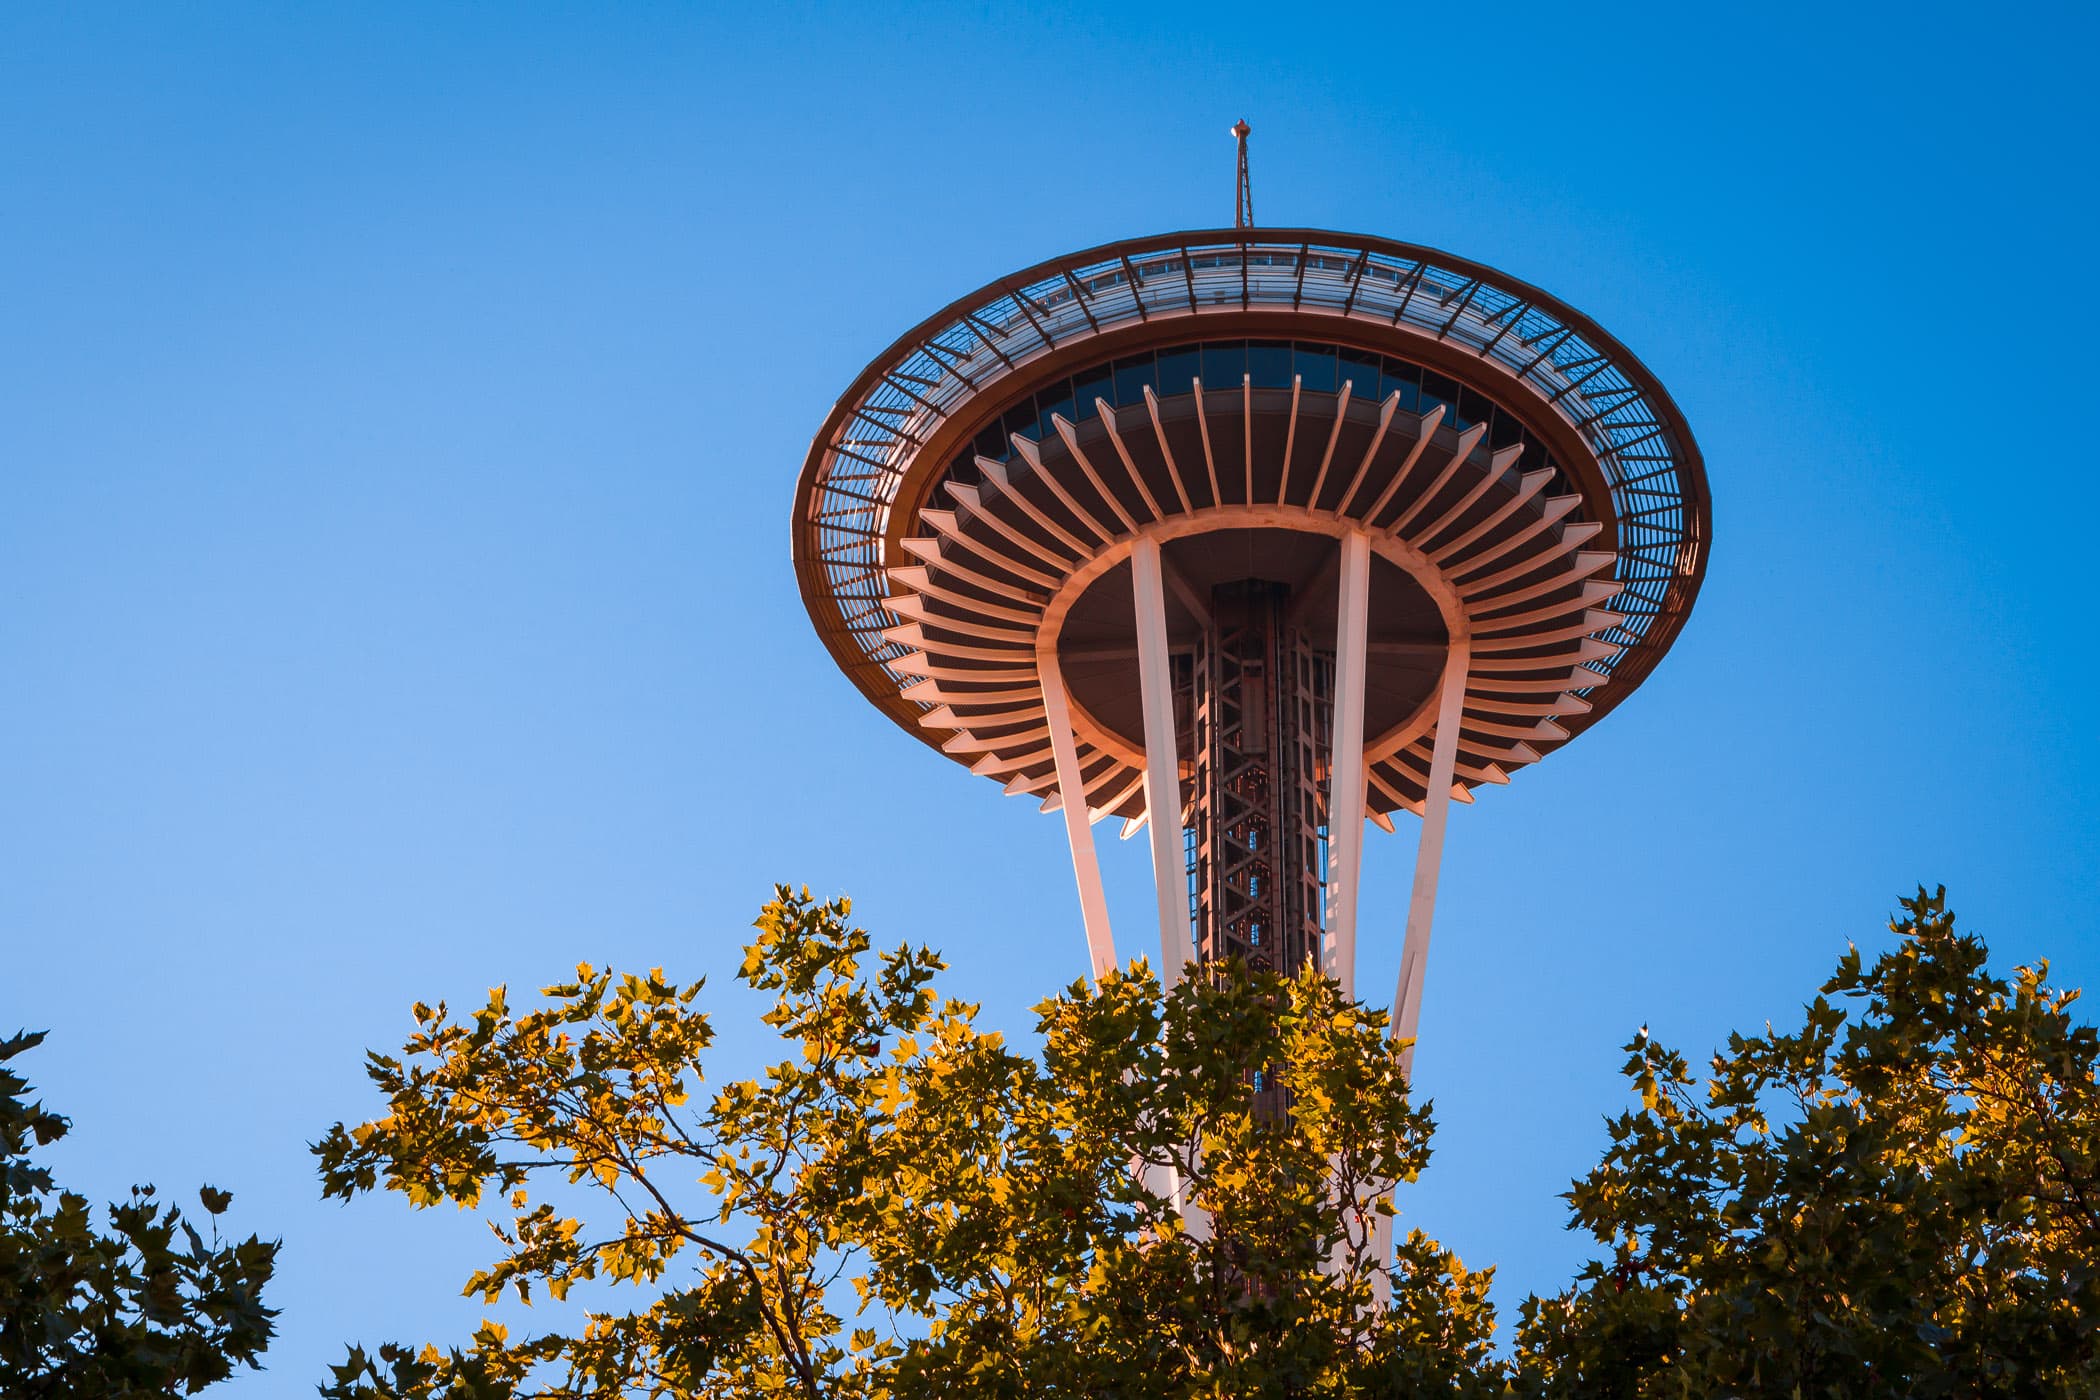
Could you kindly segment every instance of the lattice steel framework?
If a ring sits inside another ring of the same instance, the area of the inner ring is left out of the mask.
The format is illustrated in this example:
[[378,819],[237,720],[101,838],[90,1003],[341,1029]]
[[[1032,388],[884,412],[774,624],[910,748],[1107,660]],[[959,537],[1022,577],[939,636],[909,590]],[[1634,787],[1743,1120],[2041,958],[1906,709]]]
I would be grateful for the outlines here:
[[[1289,973],[1324,959],[1327,851],[1327,780],[1331,764],[1333,652],[1319,649],[1293,621],[1288,586],[1253,580],[1220,586],[1211,594],[1211,623],[1197,638],[1178,675],[1183,749],[1193,757],[1191,799],[1185,819],[1193,945],[1203,962],[1235,958],[1251,968]],[[1274,1117],[1287,1109],[1281,1088],[1269,1080],[1256,1089],[1256,1111]]]
[[1280,584],[1252,581],[1219,587],[1212,597],[1212,625],[1198,640],[1195,655],[1190,751],[1195,761],[1189,824],[1195,835],[1196,949],[1204,959],[1238,958],[1254,968],[1292,972],[1323,954],[1325,779],[1330,760],[1327,717],[1333,701],[1319,681],[1332,675],[1332,657],[1315,652],[1301,631],[1289,623],[1289,590]]

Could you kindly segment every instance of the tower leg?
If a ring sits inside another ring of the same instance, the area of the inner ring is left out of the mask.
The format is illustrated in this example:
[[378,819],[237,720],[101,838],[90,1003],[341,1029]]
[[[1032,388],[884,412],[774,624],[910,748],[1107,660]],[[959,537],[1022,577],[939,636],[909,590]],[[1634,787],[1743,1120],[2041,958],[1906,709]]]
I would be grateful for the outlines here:
[[1352,530],[1342,538],[1341,548],[1332,741],[1328,811],[1330,852],[1328,972],[1340,982],[1344,995],[1353,997],[1356,954],[1356,925],[1362,861],[1365,787],[1364,728],[1370,539],[1363,531]]
[[1157,540],[1141,538],[1134,544],[1131,560],[1146,756],[1145,785],[1161,939],[1162,985],[1172,989],[1193,956],[1182,836],[1179,762],[1176,750],[1171,672],[1166,631],[1161,553]]
[[1391,1291],[1390,1280],[1384,1270],[1393,1261],[1393,1218],[1379,1211],[1374,1219],[1371,1253],[1372,1261],[1376,1269],[1371,1279],[1373,1309],[1381,1309],[1388,1305]]
[[1037,662],[1063,815],[1079,895],[1092,975],[1098,980],[1118,965],[1091,829],[1082,775],[1061,672],[1053,648],[1038,649]]
[[[1454,637],[1448,653],[1442,683],[1430,774],[1424,808],[1398,986],[1392,1014],[1394,1039],[1411,1042],[1416,1035],[1458,741],[1470,656],[1470,642]],[[1411,1043],[1401,1053],[1402,1075],[1410,1075],[1414,1049]]]

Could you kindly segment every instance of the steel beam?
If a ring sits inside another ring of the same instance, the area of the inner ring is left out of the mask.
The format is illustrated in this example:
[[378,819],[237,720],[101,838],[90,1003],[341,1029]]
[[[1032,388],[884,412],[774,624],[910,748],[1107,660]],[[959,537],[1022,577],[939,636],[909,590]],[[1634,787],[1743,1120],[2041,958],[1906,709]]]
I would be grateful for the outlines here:
[[1430,772],[1425,796],[1415,873],[1402,952],[1401,970],[1392,1014],[1394,1040],[1409,1042],[1400,1053],[1401,1072],[1410,1079],[1419,1014],[1444,838],[1455,768],[1470,655],[1470,639],[1454,638],[1446,661],[1441,690]]
[[1182,837],[1179,761],[1177,757],[1160,546],[1156,539],[1140,537],[1132,546],[1131,561],[1146,757],[1146,792],[1161,942],[1162,985],[1172,989],[1193,957]]
[[1080,903],[1092,974],[1097,981],[1118,965],[1089,818],[1085,788],[1070,717],[1067,695],[1054,649],[1039,649],[1037,661],[1057,782]]
[[1344,995],[1353,997],[1356,954],[1356,924],[1361,875],[1365,797],[1364,730],[1370,547],[1367,533],[1354,529],[1343,536],[1341,546],[1328,821],[1330,850],[1329,899],[1329,972],[1340,982]]

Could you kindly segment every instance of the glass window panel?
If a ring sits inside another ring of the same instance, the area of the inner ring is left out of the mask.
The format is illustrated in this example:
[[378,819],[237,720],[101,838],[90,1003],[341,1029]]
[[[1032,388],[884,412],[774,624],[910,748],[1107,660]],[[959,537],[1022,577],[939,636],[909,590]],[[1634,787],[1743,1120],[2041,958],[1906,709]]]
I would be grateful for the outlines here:
[[1336,373],[1336,353],[1333,345],[1301,344],[1295,346],[1293,355],[1294,373],[1302,378],[1304,389],[1331,393],[1336,391],[1338,384]]
[[1459,387],[1453,380],[1425,369],[1422,381],[1422,411],[1426,412],[1439,404],[1447,409],[1447,423],[1450,414],[1457,406]]
[[1359,399],[1369,398],[1374,399],[1378,396],[1380,380],[1380,356],[1344,348],[1338,355],[1339,376],[1353,383],[1352,397]]
[[1143,388],[1151,385],[1157,393],[1158,380],[1152,354],[1141,355],[1116,360],[1113,367],[1114,401],[1118,406],[1128,406],[1143,403]]
[[1523,436],[1522,426],[1512,415],[1498,408],[1493,411],[1488,437],[1488,443],[1492,449],[1499,449],[1521,441]]
[[1386,356],[1381,362],[1380,393],[1382,398],[1398,392],[1400,396],[1400,408],[1410,412],[1420,412],[1420,367]]
[[1035,403],[1032,398],[1008,410],[1001,419],[1000,427],[999,450],[984,454],[997,460],[1003,460],[1011,454],[1010,437],[1016,434],[1034,436],[1038,417]]
[[1495,410],[1492,402],[1478,392],[1468,387],[1462,389],[1458,400],[1459,426],[1463,428],[1488,420]]
[[1160,351],[1157,361],[1158,377],[1156,392],[1162,396],[1191,393],[1192,380],[1202,372],[1201,354],[1194,347]]
[[1068,415],[1078,422],[1095,415],[1095,399],[1108,397],[1112,403],[1113,378],[1110,366],[1104,365],[1085,371],[1074,378],[1075,413]]
[[1289,388],[1293,369],[1291,346],[1286,342],[1251,341],[1247,350],[1247,371],[1255,387]]
[[1245,342],[1212,342],[1201,346],[1202,377],[1206,388],[1238,388],[1247,369],[1247,356]]
[[1005,432],[1001,424],[994,424],[979,433],[973,443],[973,452],[977,455],[982,455],[996,459],[1002,456],[1007,450]]
[[1039,392],[1036,397],[1038,411],[1034,436],[1041,440],[1054,436],[1054,429],[1049,422],[1052,414],[1063,415],[1068,421],[1073,418],[1075,402],[1070,381],[1062,381]]

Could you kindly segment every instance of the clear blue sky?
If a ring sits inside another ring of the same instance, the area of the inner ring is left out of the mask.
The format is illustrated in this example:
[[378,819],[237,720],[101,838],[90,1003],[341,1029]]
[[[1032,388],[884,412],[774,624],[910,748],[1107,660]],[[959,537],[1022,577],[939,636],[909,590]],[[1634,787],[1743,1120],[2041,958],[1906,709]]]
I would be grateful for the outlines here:
[[[801,454],[836,393],[902,327],[1000,272],[1113,237],[1229,221],[1232,119],[1250,119],[1261,219],[1386,234],[1489,261],[1595,315],[1670,385],[1706,450],[1717,516],[1711,572],[1696,615],[1657,675],[1595,732],[1454,816],[1417,1072],[1441,1111],[1440,1152],[1407,1215],[1501,1275],[1504,1303],[1560,1283],[1585,1254],[1555,1194],[1596,1155],[1634,1026],[1702,1055],[1732,1027],[1788,1018],[1853,937],[1873,945],[1898,894],[1936,880],[2006,959],[2051,955],[2066,982],[2100,986],[2092,473],[2093,21],[2067,7],[1815,7],[1569,18],[1562,8],[1308,13],[1204,4],[1064,8],[8,7],[0,22],[0,1024],[52,1030],[28,1070],[78,1127],[58,1158],[67,1180],[106,1199],[134,1180],[234,1188],[236,1223],[285,1237],[273,1370],[226,1395],[302,1394],[349,1338],[462,1339],[480,1311],[455,1295],[488,1238],[472,1220],[382,1200],[322,1205],[304,1143],[372,1109],[360,1053],[399,1042],[409,1001],[541,985],[583,958],[729,981],[742,931],[775,878],[851,892],[879,937],[934,942],[992,1023],[1024,1031],[1028,1005],[1085,968],[1060,827],[897,732],[836,673],[803,616],[788,561],[787,514]],[[1391,986],[1412,839],[1370,849],[1364,985]],[[1150,909],[1142,842],[1105,853],[1127,951]],[[725,1069],[760,1052],[725,988]]]

